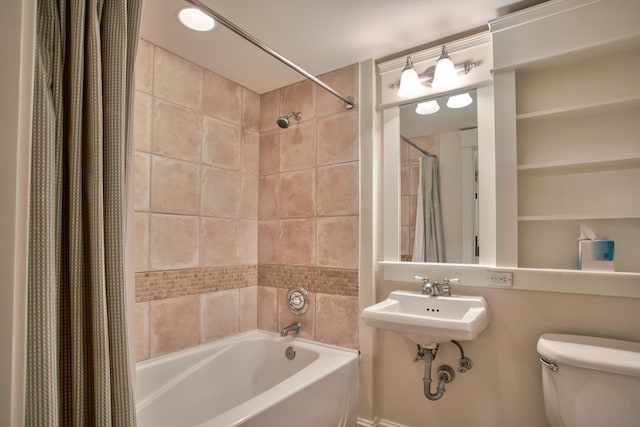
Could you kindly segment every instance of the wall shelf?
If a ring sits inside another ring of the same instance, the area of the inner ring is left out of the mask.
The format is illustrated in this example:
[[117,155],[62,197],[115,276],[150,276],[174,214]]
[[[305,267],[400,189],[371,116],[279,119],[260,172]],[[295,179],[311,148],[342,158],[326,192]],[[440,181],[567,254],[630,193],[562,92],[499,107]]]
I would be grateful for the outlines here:
[[611,169],[631,167],[640,167],[640,152],[626,156],[618,156],[606,158],[589,159],[570,161],[554,161],[538,163],[524,164],[518,165],[517,169],[522,172],[540,170],[551,170],[570,171],[571,169],[592,168],[606,168]]
[[541,119],[553,117],[563,117],[571,115],[577,115],[599,113],[607,111],[613,111],[621,109],[629,108],[640,105],[640,94],[636,94],[627,96],[584,103],[575,104],[518,114],[516,115],[516,119],[520,121],[535,119]]
[[640,212],[632,212],[628,213],[614,213],[592,214],[573,214],[551,215],[537,215],[519,216],[517,221],[522,222],[547,221],[576,221],[599,220],[610,220],[633,219],[640,219]]

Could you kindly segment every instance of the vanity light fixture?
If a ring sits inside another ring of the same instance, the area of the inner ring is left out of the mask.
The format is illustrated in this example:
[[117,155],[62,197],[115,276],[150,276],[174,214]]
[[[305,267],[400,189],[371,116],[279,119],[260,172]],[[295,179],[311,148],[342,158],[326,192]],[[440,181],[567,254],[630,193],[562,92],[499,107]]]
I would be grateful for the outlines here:
[[415,112],[420,115],[428,115],[433,114],[439,111],[440,107],[436,100],[432,100],[420,103],[416,106]]
[[410,56],[407,56],[407,61],[402,73],[398,90],[398,96],[400,97],[407,98],[416,96],[420,93],[422,88],[419,76],[415,70]]
[[192,30],[204,32],[212,30],[215,26],[215,20],[211,17],[203,12],[199,9],[192,7],[187,7],[180,10],[179,9],[178,16],[179,21],[186,27]]
[[398,96],[404,98],[414,97],[423,94],[423,83],[429,85],[433,88],[439,90],[443,90],[451,88],[456,84],[459,74],[463,73],[467,74],[477,65],[472,62],[466,62],[462,64],[455,65],[447,53],[446,45],[443,45],[441,54],[436,64],[433,75],[428,74],[426,70],[423,74],[418,74],[415,70],[410,56],[407,57],[407,62],[402,72],[399,85],[394,85],[398,90]]
[[454,109],[457,109],[465,107],[471,104],[473,101],[469,93],[464,93],[462,94],[454,95],[450,97],[447,102],[447,107]]

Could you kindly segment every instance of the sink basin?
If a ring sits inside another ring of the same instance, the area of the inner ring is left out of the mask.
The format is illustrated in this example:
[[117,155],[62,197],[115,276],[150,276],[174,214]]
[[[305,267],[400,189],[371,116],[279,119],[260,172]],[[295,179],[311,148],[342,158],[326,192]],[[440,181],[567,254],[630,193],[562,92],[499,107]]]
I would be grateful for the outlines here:
[[484,297],[474,296],[434,296],[426,295],[416,292],[398,290],[391,292],[388,298],[363,310],[361,317],[366,325],[396,332],[404,335],[416,343],[426,347],[432,347],[439,343],[448,342],[452,340],[474,340],[478,335],[488,324],[487,305]]

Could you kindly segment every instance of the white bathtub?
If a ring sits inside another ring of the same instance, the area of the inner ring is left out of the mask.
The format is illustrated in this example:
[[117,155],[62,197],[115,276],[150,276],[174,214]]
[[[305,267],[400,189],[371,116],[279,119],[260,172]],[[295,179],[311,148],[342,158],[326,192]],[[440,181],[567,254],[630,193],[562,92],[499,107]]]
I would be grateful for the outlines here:
[[[137,364],[136,391],[136,407],[139,427],[186,427],[193,426],[222,427],[241,426],[270,427],[303,426],[308,427],[355,426],[357,411],[358,352],[299,339],[282,338],[274,334],[260,331],[250,331],[217,341],[142,362]],[[291,345],[296,353],[294,360],[286,359],[285,352]]]

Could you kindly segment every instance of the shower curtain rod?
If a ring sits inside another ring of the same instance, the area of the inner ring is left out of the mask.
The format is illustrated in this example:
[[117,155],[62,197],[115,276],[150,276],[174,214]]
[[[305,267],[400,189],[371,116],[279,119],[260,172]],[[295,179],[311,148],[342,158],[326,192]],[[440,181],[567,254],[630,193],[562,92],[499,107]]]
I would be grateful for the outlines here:
[[355,105],[355,101],[353,97],[345,97],[334,89],[311,74],[286,58],[262,42],[233,23],[198,0],[184,0],[206,13],[210,15],[226,27],[238,35],[272,56],[335,96],[345,102],[345,108],[352,109]]
[[401,135],[400,134],[400,139],[407,143],[416,149],[424,154],[429,157],[436,158],[437,158],[437,156],[432,154],[425,150],[421,148],[409,139]]

